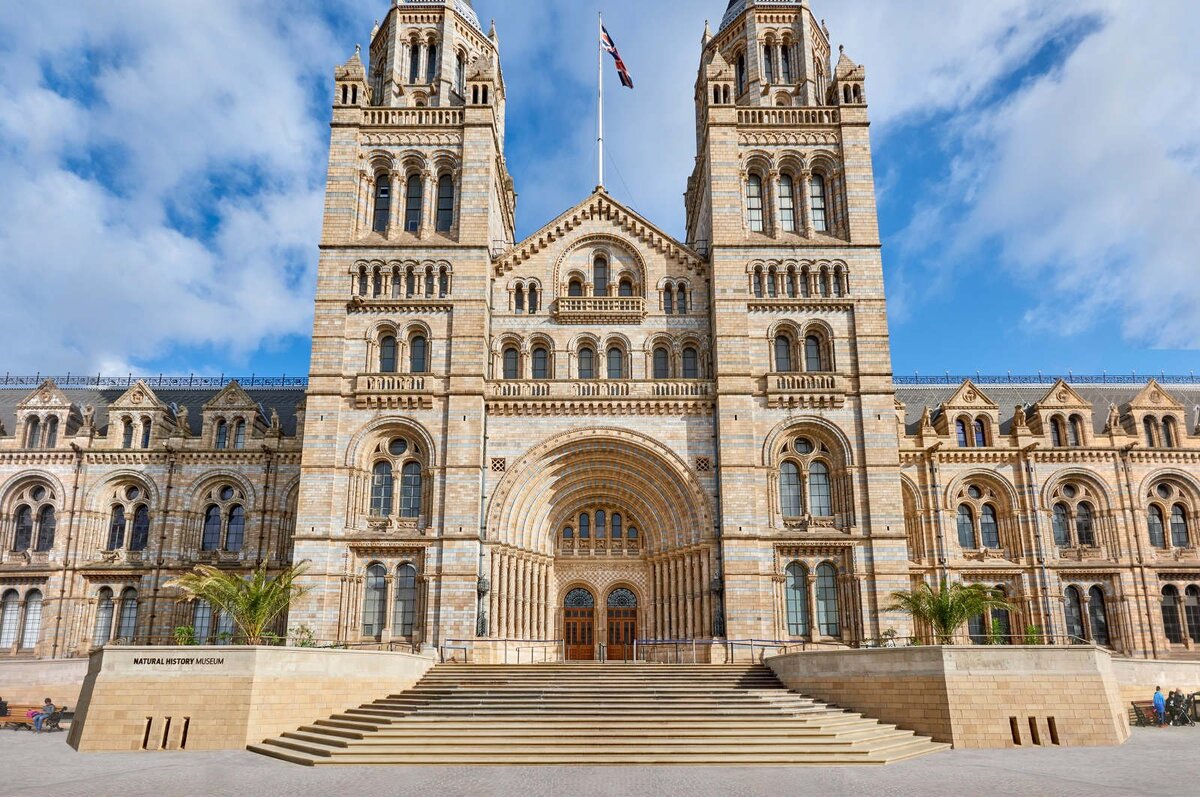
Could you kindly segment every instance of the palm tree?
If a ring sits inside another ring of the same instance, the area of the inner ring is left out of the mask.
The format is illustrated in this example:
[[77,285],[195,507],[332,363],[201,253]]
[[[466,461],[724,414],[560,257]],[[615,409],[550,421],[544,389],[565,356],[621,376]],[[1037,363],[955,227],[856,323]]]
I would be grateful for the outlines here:
[[203,599],[216,609],[226,613],[231,618],[247,645],[261,645],[266,634],[266,630],[288,607],[291,601],[301,596],[306,590],[294,582],[307,570],[307,562],[286,568],[274,577],[268,576],[265,564],[246,577],[208,565],[199,565],[191,572],[168,582],[166,586],[179,588],[191,599]]
[[938,590],[934,590],[928,583],[923,583],[917,590],[892,592],[893,605],[887,610],[907,613],[915,620],[927,623],[932,629],[939,644],[951,644],[954,635],[969,619],[986,613],[993,609],[1011,609],[1001,592],[981,584],[966,585],[959,583],[948,584],[944,578]]

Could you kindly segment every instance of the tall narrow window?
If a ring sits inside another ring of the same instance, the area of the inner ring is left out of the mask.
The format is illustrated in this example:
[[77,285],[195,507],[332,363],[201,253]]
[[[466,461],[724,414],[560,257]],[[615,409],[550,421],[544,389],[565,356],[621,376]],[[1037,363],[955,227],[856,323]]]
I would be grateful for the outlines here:
[[47,419],[46,426],[46,436],[44,444],[44,448],[54,448],[57,444],[59,421],[57,416],[51,416]]
[[456,84],[457,90],[460,95],[465,97],[466,77],[466,63],[463,54],[459,53],[456,60]]
[[603,539],[607,534],[607,516],[605,510],[600,510],[596,512],[595,519],[595,537],[598,539]]
[[417,588],[417,575],[416,568],[411,564],[403,564],[397,571],[393,618],[393,632],[401,636],[411,636],[413,632],[416,606]]
[[228,442],[228,424],[223,418],[217,422],[215,441],[215,448],[218,450],[223,450],[227,448]]
[[601,256],[597,256],[594,261],[593,278],[594,296],[608,296],[609,292],[609,272],[607,260]]
[[797,298],[797,286],[796,273],[793,268],[789,268],[787,272],[786,281],[786,293],[789,298]]
[[432,298],[434,294],[434,274],[432,268],[427,268],[425,273],[424,282],[424,294],[426,298]]
[[976,549],[976,545],[974,529],[974,513],[968,505],[964,504],[958,508],[957,517],[957,534],[960,547],[964,550],[972,550]]
[[402,469],[401,517],[408,518],[417,518],[421,515],[422,501],[422,478],[421,467],[418,462],[413,461],[405,464]]
[[1094,523],[1092,507],[1086,503],[1082,503],[1077,507],[1076,516],[1076,537],[1079,545],[1084,546],[1092,546],[1095,544],[1094,533]]
[[193,611],[193,631],[197,644],[202,645],[209,644],[212,631],[212,617],[213,613],[211,604],[203,599],[197,599]]
[[736,64],[736,75],[737,91],[739,95],[743,94],[747,88],[746,59],[744,53],[739,55]]
[[113,551],[120,550],[124,545],[125,536],[127,523],[126,512],[123,506],[118,505],[113,507],[110,518],[110,522],[107,546],[106,550]]
[[756,232],[764,232],[762,178],[757,174],[752,174],[748,177],[747,186],[747,201],[748,221],[750,230]]
[[1200,587],[1191,585],[1186,588],[1184,599],[1184,613],[1188,634],[1193,642],[1200,642]]
[[967,430],[967,425],[965,421],[961,419],[956,421],[956,435],[958,447],[965,448],[969,446],[969,440]]
[[1070,431],[1069,436],[1073,438],[1072,446],[1082,446],[1085,442],[1084,426],[1081,416],[1075,415],[1070,418]]
[[811,178],[811,189],[810,193],[811,207],[811,216],[814,230],[821,232],[829,231],[826,212],[826,182],[824,176],[819,174],[813,174]]
[[803,565],[797,562],[793,562],[786,568],[786,603],[788,630],[789,636],[808,636],[809,629],[807,575]]
[[127,449],[133,449],[134,427],[132,420],[126,419],[123,423],[122,448]]
[[793,370],[792,361],[792,343],[790,338],[786,335],[780,334],[775,339],[775,371],[778,373],[788,373]]
[[410,372],[416,374],[428,372],[428,362],[427,341],[425,337],[421,335],[416,335],[411,339],[410,346]]
[[1144,420],[1144,429],[1146,441],[1146,445],[1151,448],[1156,447],[1157,443],[1156,437],[1157,429],[1157,421],[1153,417],[1147,416]]
[[1152,505],[1149,510],[1148,519],[1149,534],[1150,544],[1155,547],[1162,548],[1166,548],[1165,525],[1162,510],[1156,505]]
[[688,346],[684,348],[682,353],[683,379],[699,379],[698,354],[696,348]]
[[244,544],[245,530],[245,509],[239,505],[234,505],[229,512],[225,546],[225,551],[235,553],[241,551]]
[[22,631],[20,648],[26,650],[35,648],[40,636],[42,616],[43,600],[42,593],[38,590],[31,590],[26,594],[25,603],[25,616]]
[[384,461],[380,461],[373,467],[371,501],[371,515],[378,517],[386,517],[392,513],[393,501],[393,469],[391,463]]
[[428,48],[426,83],[433,83],[436,81],[440,71],[440,65],[438,61],[439,50],[437,43],[429,43]]
[[32,509],[28,506],[20,506],[17,510],[16,514],[13,547],[13,551],[20,552],[29,550],[33,541],[33,528],[34,522]]
[[1104,591],[1098,586],[1093,586],[1088,593],[1089,597],[1088,610],[1093,642],[1106,647],[1110,646],[1110,639]]
[[523,285],[517,285],[514,291],[514,310],[517,312],[525,312],[525,294]]
[[53,549],[56,530],[56,512],[52,506],[46,506],[41,509],[38,519],[38,531],[35,549],[38,552],[47,552]]
[[544,380],[549,378],[549,354],[547,348],[538,346],[534,348],[532,354],[532,375],[534,379]]
[[142,420],[141,430],[140,448],[144,450],[150,448],[152,429],[152,422],[148,419]]
[[413,267],[410,266],[406,271],[406,276],[405,280],[406,286],[406,297],[411,298],[416,295],[417,287],[417,275]]
[[529,301],[528,299],[529,313],[532,314],[537,313],[539,309],[539,295],[537,286],[530,284],[528,293]]
[[395,373],[397,369],[397,342],[394,336],[389,335],[382,338],[380,345],[380,373]]
[[414,174],[408,178],[406,188],[405,229],[412,234],[420,231],[423,200],[420,175]]
[[[1162,434],[1163,446],[1167,448],[1174,448],[1176,445],[1174,430],[1174,420],[1168,417],[1163,419],[1162,426]],[[49,435],[50,428],[48,421],[47,431]],[[47,447],[52,446],[48,442]],[[53,417],[50,422],[54,422]]]
[[389,173],[381,172],[376,175],[375,204],[374,210],[373,231],[382,233],[387,231],[390,219],[391,197],[391,179]]
[[776,298],[778,294],[778,275],[774,267],[773,267],[768,270],[766,277],[767,287],[767,298]]
[[835,568],[830,564],[826,563],[817,568],[816,600],[817,604],[817,616],[820,633],[824,636],[835,637],[840,635],[839,613],[838,606],[838,594]]
[[503,353],[503,378],[507,380],[516,380],[519,376],[519,351],[514,347],[507,347]]
[[583,283],[578,279],[571,279],[568,285],[568,297],[583,297]]
[[222,529],[222,519],[220,507],[211,505],[206,509],[201,544],[201,549],[205,551],[213,551],[219,549]]
[[791,232],[796,232],[796,224],[794,190],[794,183],[791,176],[785,174],[780,177],[780,218],[782,229]]
[[677,290],[677,313],[685,316],[688,312],[688,300],[687,285],[680,283]]
[[618,297],[633,297],[633,284],[631,280],[627,279],[621,279],[618,284]]
[[983,547],[991,549],[997,549],[1001,548],[996,510],[990,503],[982,507],[980,518],[980,534]]
[[454,213],[454,189],[453,180],[450,175],[443,175],[438,182],[438,196],[436,230],[443,232],[448,232],[452,229]]
[[988,639],[988,631],[985,616],[982,614],[972,616],[968,620],[968,636],[973,644],[986,644]]
[[670,315],[674,313],[674,295],[669,285],[664,289],[663,296],[663,305],[665,314]]
[[138,620],[138,592],[132,588],[127,588],[121,592],[120,601],[120,616],[118,626],[117,637],[128,642],[136,640]]
[[98,596],[92,643],[94,647],[105,645],[111,637],[114,614],[114,603],[112,590],[106,587],[99,591]]
[[1172,585],[1167,585],[1162,590],[1162,596],[1161,611],[1165,635],[1171,643],[1180,644],[1184,642],[1180,613],[1180,603],[1178,589]]
[[1171,539],[1173,547],[1182,548],[1188,546],[1190,537],[1185,507],[1177,503],[1172,509],[1171,520]]
[[985,422],[981,419],[977,419],[974,423],[974,433],[975,447],[986,447],[987,443],[986,428]]
[[654,349],[653,357],[653,370],[655,379],[665,379],[669,378],[669,354],[666,347],[661,346]]
[[1078,590],[1073,586],[1067,588],[1064,593],[1064,614],[1067,633],[1072,643],[1079,643],[1085,641],[1085,632],[1081,607],[1081,598]]
[[809,477],[809,488],[810,510],[812,515],[820,517],[829,517],[833,515],[830,478],[828,466],[821,462],[815,462],[810,466]]
[[409,82],[414,84],[419,82],[420,72],[420,59],[421,45],[415,41],[409,44],[410,55],[409,72]]
[[803,511],[801,485],[799,468],[795,463],[788,461],[781,464],[780,477],[780,499],[784,517],[802,517]]
[[753,293],[756,298],[764,298],[763,274],[761,269],[755,269],[753,276]]
[[244,449],[246,440],[246,422],[240,419],[235,423],[234,432],[233,448],[239,450]]
[[814,335],[808,335],[805,340],[806,365],[809,372],[822,372],[827,370],[823,356],[821,342],[820,338]]
[[9,589],[4,595],[0,605],[0,650],[9,650],[16,644],[19,629],[20,617],[20,600],[18,591]]
[[1080,444],[1080,436],[1081,426],[1078,422],[1077,416],[1073,416],[1067,424],[1067,445],[1071,447],[1078,447]]
[[[448,296],[449,292],[449,275],[447,269],[444,267],[439,270],[439,297],[444,298]],[[533,289],[531,286],[531,312],[535,303]]]
[[40,444],[40,418],[33,416],[28,418],[26,425],[26,448],[38,448]]
[[150,529],[150,516],[148,506],[140,505],[135,509],[133,526],[129,549],[136,552],[143,551],[147,548]]
[[622,515],[618,513],[613,513],[611,520],[611,536],[614,540],[618,540],[622,538],[623,530],[623,519]]
[[579,531],[580,539],[590,539],[591,533],[590,535],[591,521],[590,516],[585,513],[579,516]]
[[1056,416],[1051,422],[1051,427],[1052,445],[1056,447],[1061,447],[1065,445],[1065,433],[1063,420]]
[[387,571],[381,564],[372,564],[367,568],[365,580],[365,591],[363,605],[362,635],[366,637],[377,637],[381,635],[386,621],[387,605],[386,601],[387,585]]
[[595,355],[592,349],[588,347],[583,347],[579,350],[578,359],[579,379],[595,379]]
[[1070,546],[1070,525],[1068,509],[1065,504],[1059,503],[1054,506],[1052,524],[1054,540],[1056,545],[1062,547]]
[[772,54],[772,45],[765,45],[762,49],[764,72],[765,79],[767,83],[774,83],[774,66]]
[[791,55],[789,46],[785,44],[780,47],[781,77],[781,82],[786,85],[793,82],[792,76]]
[[624,378],[623,360],[623,351],[614,345],[607,350],[607,379],[620,379]]

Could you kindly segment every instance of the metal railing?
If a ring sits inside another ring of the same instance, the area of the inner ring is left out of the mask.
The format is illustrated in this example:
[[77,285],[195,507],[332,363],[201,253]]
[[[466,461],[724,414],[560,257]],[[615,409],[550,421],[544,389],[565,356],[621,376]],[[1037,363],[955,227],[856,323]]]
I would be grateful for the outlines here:
[[116,377],[112,376],[67,374],[58,376],[52,374],[14,375],[6,373],[0,380],[0,388],[35,388],[48,379],[53,379],[58,387],[66,389],[95,388],[127,388],[140,381],[153,388],[201,389],[222,388],[236,380],[243,388],[308,388],[308,377],[280,376],[266,377],[257,375],[243,376],[199,376],[195,375],[179,376],[162,375],[154,376],[139,376],[131,375]]
[[528,663],[545,663],[565,661],[565,639],[545,640],[507,639],[481,638],[479,639],[447,639],[439,648],[439,661],[444,662],[457,662],[453,654],[447,659],[447,652],[459,651],[463,653],[462,663],[468,663],[474,658],[475,646],[479,644],[485,645],[494,650],[498,644],[502,652],[503,664],[522,664],[528,657]]
[[[671,639],[663,640],[645,639],[639,640],[635,639],[633,643],[633,660],[654,663],[697,663],[698,646],[696,639]],[[690,653],[690,661],[685,660]]]
[[1186,375],[1168,375],[1164,373],[1140,375],[1135,372],[1130,374],[1111,374],[1104,372],[1099,375],[1092,374],[1077,375],[1071,372],[1064,375],[1038,373],[1034,375],[991,375],[976,373],[972,375],[952,374],[947,372],[942,375],[926,376],[915,373],[911,376],[893,376],[893,384],[901,386],[945,386],[958,385],[968,380],[979,385],[1052,385],[1060,379],[1069,384],[1086,385],[1143,385],[1153,379],[1162,384],[1200,385],[1200,377],[1193,373]]

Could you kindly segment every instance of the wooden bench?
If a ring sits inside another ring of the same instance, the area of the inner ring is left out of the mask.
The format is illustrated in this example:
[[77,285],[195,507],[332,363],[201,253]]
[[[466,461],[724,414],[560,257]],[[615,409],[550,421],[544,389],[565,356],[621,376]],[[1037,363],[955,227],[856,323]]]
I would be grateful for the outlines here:
[[23,727],[33,729],[33,720],[27,716],[28,712],[32,710],[40,711],[41,707],[33,705],[21,705],[9,704],[9,715],[0,718],[0,728],[10,728],[19,729]]
[[1154,727],[1158,725],[1157,714],[1155,710],[1153,701],[1135,701],[1131,702],[1137,726],[1142,727]]

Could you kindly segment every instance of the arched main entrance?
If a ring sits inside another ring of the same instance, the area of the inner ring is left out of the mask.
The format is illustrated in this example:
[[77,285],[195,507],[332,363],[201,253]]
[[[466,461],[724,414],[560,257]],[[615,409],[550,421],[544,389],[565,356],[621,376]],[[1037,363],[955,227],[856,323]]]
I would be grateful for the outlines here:
[[576,588],[568,592],[564,600],[564,630],[565,652],[567,660],[584,660],[589,661],[595,659],[594,638],[595,610],[595,600],[593,594],[586,589]]
[[637,597],[630,589],[618,588],[610,592],[607,599],[607,659],[611,661],[626,661],[634,659],[634,641],[637,636],[636,620],[637,616]]

